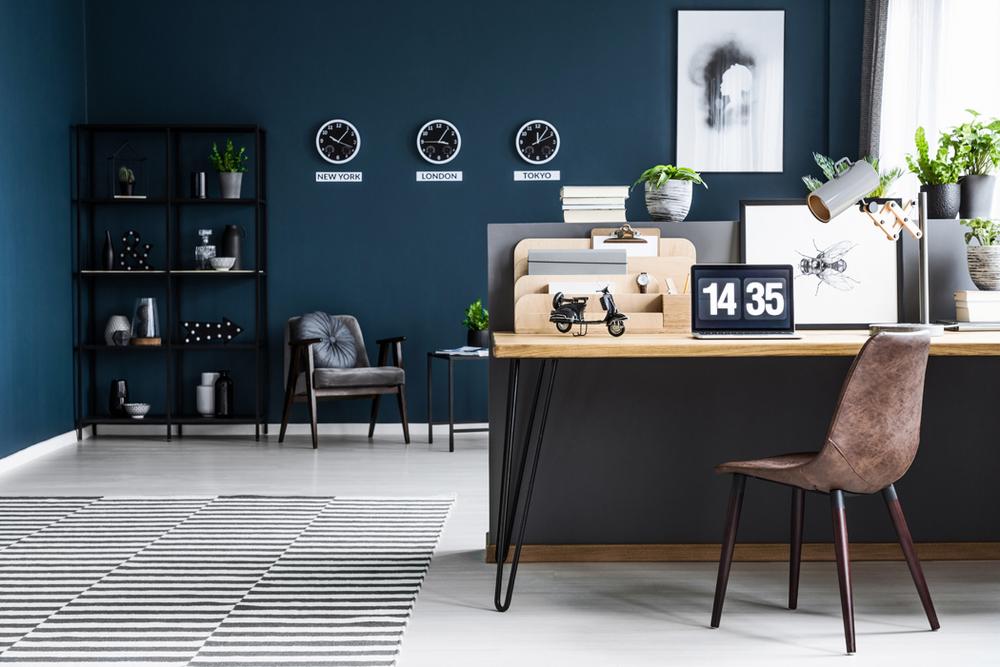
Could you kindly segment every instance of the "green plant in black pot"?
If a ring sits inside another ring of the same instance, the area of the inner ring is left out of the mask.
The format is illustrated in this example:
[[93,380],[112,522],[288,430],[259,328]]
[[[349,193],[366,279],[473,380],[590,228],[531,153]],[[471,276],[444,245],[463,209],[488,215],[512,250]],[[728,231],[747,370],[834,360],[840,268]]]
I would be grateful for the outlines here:
[[481,299],[477,299],[466,308],[463,324],[468,329],[467,338],[467,346],[485,348],[489,347],[489,312],[483,305]]
[[917,176],[921,184],[921,191],[927,193],[928,205],[927,218],[955,218],[958,214],[960,203],[960,187],[958,182],[962,166],[961,160],[956,156],[951,137],[948,133],[941,133],[936,153],[932,158],[924,127],[918,127],[915,134],[916,156],[907,155],[906,160],[909,170]]
[[686,167],[680,167],[668,164],[660,164],[645,170],[632,186],[645,183],[645,200],[648,212],[653,219],[675,222],[682,222],[689,212],[693,193],[692,183],[708,187],[698,172]]
[[974,110],[966,109],[972,119],[951,129],[950,138],[957,157],[962,163],[960,218],[975,218],[988,216],[991,210],[996,178],[993,174],[1000,164],[1000,120],[984,117]]
[[1000,221],[982,217],[971,219],[964,219],[959,222],[969,229],[965,234],[965,240],[967,244],[967,260],[970,276],[974,284],[981,290],[995,291],[1000,289]]
[[[896,182],[904,173],[903,169],[899,167],[884,170],[880,169],[879,159],[871,156],[864,156],[863,160],[870,163],[879,175],[879,186],[874,190],[866,195],[866,199],[881,199],[888,196]],[[836,161],[828,156],[814,152],[813,158],[826,180],[830,182],[836,175]],[[802,180],[810,192],[814,191],[825,183],[812,175],[802,176]]]
[[219,173],[222,198],[235,199],[240,198],[242,178],[243,173],[247,170],[246,164],[248,160],[245,147],[241,147],[237,151],[231,139],[227,139],[224,151],[220,153],[217,144],[213,143],[209,158],[215,168]]
[[125,196],[133,196],[135,179],[135,175],[133,170],[125,166],[119,168],[118,172],[119,194]]

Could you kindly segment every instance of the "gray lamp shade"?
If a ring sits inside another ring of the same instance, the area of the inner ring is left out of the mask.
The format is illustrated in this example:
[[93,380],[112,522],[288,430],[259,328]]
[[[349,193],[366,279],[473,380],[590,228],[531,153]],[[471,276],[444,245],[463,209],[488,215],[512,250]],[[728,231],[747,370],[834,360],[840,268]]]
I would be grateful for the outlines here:
[[879,186],[879,176],[871,164],[864,160],[859,160],[838,176],[824,184],[808,195],[807,204],[810,211],[817,220],[826,223],[845,211]]

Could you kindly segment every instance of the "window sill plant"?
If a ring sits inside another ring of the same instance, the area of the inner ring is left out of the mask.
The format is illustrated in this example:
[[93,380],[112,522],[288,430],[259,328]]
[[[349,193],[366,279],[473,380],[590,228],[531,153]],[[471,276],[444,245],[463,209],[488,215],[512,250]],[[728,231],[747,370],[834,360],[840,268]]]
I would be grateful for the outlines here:
[[[966,220],[961,220],[961,224],[970,229],[965,234],[965,240],[967,244],[967,260],[970,277],[979,290],[995,291],[1000,290],[1000,221],[993,220],[986,218],[975,218]],[[978,243],[973,246],[973,239]]]
[[467,328],[467,345],[473,347],[488,348],[490,344],[488,326],[489,328],[489,313],[487,309],[483,307],[481,299],[478,299],[467,307],[463,321],[463,325]]
[[916,156],[907,155],[906,160],[910,171],[916,174],[921,184],[920,190],[927,193],[928,206],[927,217],[938,219],[953,219],[958,215],[960,203],[960,187],[958,183],[961,167],[961,161],[955,153],[951,137],[948,133],[941,133],[935,157],[930,157],[930,151],[924,128],[918,127],[915,134]]
[[652,219],[674,222],[682,222],[687,216],[691,206],[693,183],[708,187],[698,172],[686,167],[660,164],[645,170],[632,186],[644,183],[646,208]]
[[221,196],[226,199],[239,199],[241,195],[242,174],[247,170],[246,163],[248,159],[246,155],[246,147],[241,147],[237,152],[231,139],[227,139],[224,151],[220,154],[217,144],[213,143],[209,158],[220,177]]
[[958,158],[962,164],[960,218],[976,218],[989,216],[991,211],[996,182],[996,176],[992,174],[1000,164],[1000,120],[982,117],[976,110],[966,109],[972,117],[970,121],[951,129],[950,136]]

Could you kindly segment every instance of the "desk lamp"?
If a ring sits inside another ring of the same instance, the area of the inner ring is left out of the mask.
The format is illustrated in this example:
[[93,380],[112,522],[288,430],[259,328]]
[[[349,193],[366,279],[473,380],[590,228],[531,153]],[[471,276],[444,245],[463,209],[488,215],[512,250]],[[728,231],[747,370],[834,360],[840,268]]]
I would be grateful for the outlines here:
[[[853,206],[858,206],[889,241],[896,242],[904,229],[919,243],[918,285],[919,299],[919,323],[871,324],[870,329],[873,334],[882,331],[907,332],[924,331],[933,336],[943,335],[943,325],[930,324],[929,311],[927,225],[927,194],[920,192],[917,200],[901,205],[897,200],[868,198],[866,194],[879,187],[879,176],[872,165],[863,159],[852,163],[846,157],[835,164],[835,177],[808,195],[807,206],[814,217],[822,223],[827,223]],[[919,224],[915,224],[908,214],[916,207]]]

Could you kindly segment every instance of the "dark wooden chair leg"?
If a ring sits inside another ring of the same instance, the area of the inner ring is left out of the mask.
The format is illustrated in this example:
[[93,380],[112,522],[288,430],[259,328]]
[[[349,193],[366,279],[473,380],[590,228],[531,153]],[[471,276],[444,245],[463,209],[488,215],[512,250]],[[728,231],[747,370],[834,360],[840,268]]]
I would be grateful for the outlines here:
[[380,394],[376,394],[373,398],[369,424],[368,439],[373,439],[374,431],[377,419],[381,396]]
[[900,545],[908,566],[929,623],[932,630],[938,630],[940,626],[938,620],[919,559],[916,553],[908,526],[895,490],[892,484],[881,492],[884,499],[897,534]]
[[856,651],[852,586],[850,577],[849,546],[844,495],[841,490],[833,490],[830,494],[835,544],[835,551],[842,608],[842,612],[847,653],[852,654]]
[[297,350],[290,362],[289,375],[286,384],[286,388],[281,427],[279,433],[279,443],[283,442],[285,435],[290,414],[290,409],[293,402],[299,371],[298,355]]
[[720,624],[722,609],[726,593],[739,522],[746,481],[746,475],[734,474],[733,479],[724,535],[720,557],[719,568],[711,621],[711,627],[718,628]]
[[789,585],[788,608],[793,610],[797,608],[797,603],[799,588],[802,543],[804,516],[805,492],[800,488],[793,488],[791,506],[790,545],[789,574]]
[[405,389],[405,385],[398,385],[397,399],[404,437],[404,441],[408,446],[410,443],[410,439],[408,419],[406,403]]

